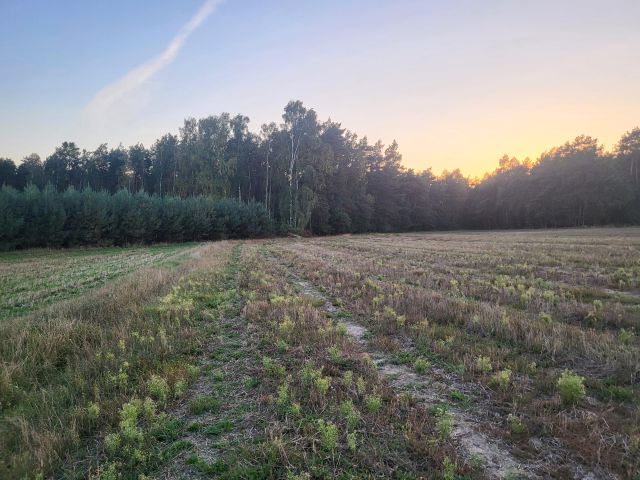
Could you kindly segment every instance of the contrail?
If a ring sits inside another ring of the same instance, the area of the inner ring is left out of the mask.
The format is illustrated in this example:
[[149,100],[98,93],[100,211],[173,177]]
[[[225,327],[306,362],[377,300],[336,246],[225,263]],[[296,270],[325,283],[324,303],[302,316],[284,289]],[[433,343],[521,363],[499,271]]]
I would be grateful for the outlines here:
[[139,87],[173,61],[185,43],[190,34],[194,32],[213,12],[224,0],[207,0],[196,13],[181,29],[161,54],[140,65],[127,73],[123,77],[101,89],[85,107],[85,113],[92,115],[104,113],[123,96]]

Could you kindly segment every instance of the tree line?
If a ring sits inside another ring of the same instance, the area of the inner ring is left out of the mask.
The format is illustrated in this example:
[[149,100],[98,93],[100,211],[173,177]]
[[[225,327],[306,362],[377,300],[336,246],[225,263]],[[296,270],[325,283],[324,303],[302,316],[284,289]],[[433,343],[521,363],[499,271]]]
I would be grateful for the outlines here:
[[[524,228],[561,227],[640,222],[640,128],[624,134],[612,152],[606,152],[594,137],[582,136],[546,152],[535,161],[503,157],[497,169],[481,179],[468,179],[457,170],[436,175],[429,169],[419,172],[402,167],[398,144],[371,143],[330,120],[322,121],[299,101],[292,101],[285,107],[281,123],[264,124],[258,133],[251,133],[247,116],[226,114],[185,120],[177,135],[167,133],[148,148],[140,144],[110,149],[105,143],[92,151],[82,150],[73,142],[65,142],[43,161],[32,153],[17,166],[10,159],[0,159],[0,218],[6,238],[9,224],[15,233],[5,245],[26,246],[123,243],[142,241],[172,241],[304,231],[322,235],[326,234],[469,228]],[[39,209],[63,209],[65,224],[55,241],[44,239],[29,229],[40,231],[27,211],[40,201]],[[77,225],[111,225],[127,224],[120,215],[145,216],[150,207],[158,219],[142,229],[132,220],[132,233],[123,233],[123,226],[105,236],[72,234]],[[216,219],[223,209],[255,224],[226,231]],[[80,220],[72,199],[79,198],[98,206]],[[162,223],[180,210],[182,234]],[[193,219],[199,216],[210,219],[207,227]]]

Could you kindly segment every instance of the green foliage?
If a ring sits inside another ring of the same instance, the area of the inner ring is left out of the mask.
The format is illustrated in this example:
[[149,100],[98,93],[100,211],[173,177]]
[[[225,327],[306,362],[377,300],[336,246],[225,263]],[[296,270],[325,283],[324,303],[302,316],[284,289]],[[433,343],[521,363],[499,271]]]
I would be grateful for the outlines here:
[[288,406],[289,402],[289,385],[287,382],[283,382],[278,389],[278,395],[276,403],[280,410],[284,410]]
[[92,419],[96,419],[99,417],[100,413],[100,408],[98,404],[94,402],[90,402],[87,406],[87,414],[88,418]]
[[430,362],[425,359],[421,358],[418,358],[414,363],[414,368],[417,374],[424,375],[431,366]]
[[624,345],[631,345],[635,337],[635,332],[632,330],[627,330],[623,328],[622,328],[619,333],[619,338],[620,342]]
[[434,416],[436,417],[436,421],[435,428],[441,440],[445,440],[449,438],[453,430],[453,415],[443,406],[434,408]]
[[[248,117],[225,114],[198,119],[186,119],[179,135],[165,134],[148,149],[140,145],[110,149],[104,144],[92,151],[81,151],[74,142],[64,142],[43,162],[36,156],[27,157],[18,168],[12,160],[0,159],[0,243],[2,249],[147,242],[257,237],[275,233],[309,230],[317,234],[375,231],[383,232],[433,229],[550,227],[637,223],[638,128],[624,135],[616,151],[607,154],[592,137],[583,136],[545,153],[534,163],[503,156],[497,169],[480,182],[472,182],[457,170],[439,175],[403,169],[398,143],[370,145],[365,138],[361,140],[331,121],[322,123],[301,101],[291,101],[285,106],[282,126],[266,125],[261,136],[249,134]],[[623,267],[609,277],[617,289],[635,285],[636,277]],[[535,297],[535,290],[510,288],[526,306]],[[460,284],[450,283],[452,293],[460,295]],[[50,201],[43,201],[38,193],[47,190]],[[400,315],[396,320],[400,327],[404,320]],[[291,141],[299,147],[290,152]]]
[[454,462],[447,456],[443,459],[442,471],[443,469],[443,480],[456,480],[456,466]]
[[326,422],[320,418],[317,422],[317,427],[321,437],[321,441],[323,448],[329,451],[334,451],[337,447],[338,443],[339,433],[337,426],[331,422]]
[[233,423],[228,419],[224,419],[213,424],[203,429],[203,433],[211,436],[215,436],[232,431],[233,427]]
[[341,413],[345,418],[347,425],[348,429],[354,429],[358,424],[360,420],[360,416],[354,406],[352,400],[346,400],[341,403],[340,408]]
[[511,414],[510,414],[507,419],[510,429],[513,434],[522,434],[525,430],[526,429],[524,425],[518,416]]
[[509,369],[504,369],[494,375],[491,380],[491,383],[503,390],[505,390],[509,387],[511,380],[512,371]]
[[353,382],[353,372],[350,370],[343,372],[342,384],[347,388],[349,388],[352,386]]
[[382,406],[382,399],[380,395],[373,394],[365,397],[365,403],[367,410],[371,413],[375,413],[379,412]]
[[157,375],[153,375],[150,379],[147,384],[148,390],[151,397],[155,399],[164,403],[167,399],[170,392],[169,385],[165,379]]
[[357,433],[355,432],[351,432],[347,434],[347,446],[350,451],[354,453],[357,451]]
[[573,373],[568,370],[564,370],[557,382],[558,390],[563,403],[567,405],[571,405],[575,404],[584,398],[586,391],[584,384],[584,378]]
[[493,368],[491,362],[489,358],[485,356],[480,356],[479,358],[478,356],[476,363],[476,367],[481,373],[486,374],[492,371]]
[[188,407],[191,414],[197,415],[202,414],[206,412],[212,412],[216,411],[219,407],[219,402],[214,396],[210,395],[200,395],[193,398],[189,403]]
[[273,233],[273,224],[263,206],[255,203],[241,203],[230,199],[218,200],[202,197],[182,198],[151,196],[145,193],[133,194],[126,190],[120,190],[112,195],[104,191],[98,192],[90,189],[59,192],[50,187],[40,190],[32,186],[21,192],[5,187],[0,189],[0,223],[3,227],[0,231],[0,250],[41,247],[70,247],[84,245],[125,245],[137,243],[199,241],[208,239],[261,237]]
[[267,376],[276,378],[283,377],[285,373],[285,368],[281,365],[279,365],[276,361],[269,357],[265,356],[262,359],[263,368]]
[[316,389],[321,396],[326,396],[330,387],[332,381],[331,377],[323,376],[319,376],[314,379],[314,385]]

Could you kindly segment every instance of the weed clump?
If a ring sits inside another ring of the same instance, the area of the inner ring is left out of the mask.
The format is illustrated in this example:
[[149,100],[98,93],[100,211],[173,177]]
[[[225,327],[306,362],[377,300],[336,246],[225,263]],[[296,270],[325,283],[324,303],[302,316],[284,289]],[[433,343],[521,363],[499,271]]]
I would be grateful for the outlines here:
[[367,386],[366,381],[363,376],[359,376],[356,382],[356,387],[358,394],[362,395],[367,392],[366,391]]
[[476,362],[476,367],[481,373],[486,374],[492,371],[493,368],[491,362],[489,358],[485,356],[479,356]]
[[343,386],[347,388],[350,388],[353,383],[353,372],[350,370],[344,372],[342,380]]
[[350,429],[354,429],[358,425],[360,417],[351,400],[348,400],[341,403],[340,408],[342,415],[346,418],[347,427]]
[[436,417],[436,421],[435,428],[438,435],[441,440],[445,440],[449,438],[453,430],[453,416],[447,410],[445,406],[439,406],[434,409],[434,416]]
[[167,400],[170,390],[167,381],[163,378],[157,375],[152,375],[147,385],[150,396],[163,403]]
[[584,378],[568,370],[564,370],[557,382],[558,390],[563,403],[566,405],[572,405],[577,403],[584,398],[586,391],[584,384]]
[[201,395],[192,399],[189,403],[189,411],[191,414],[198,415],[208,412],[212,412],[218,409],[219,405],[219,401],[214,397],[210,395]]
[[422,358],[418,358],[414,363],[414,368],[416,372],[417,373],[421,375],[425,374],[426,372],[431,366],[430,362]]
[[512,371],[509,369],[505,369],[495,374],[491,381],[492,384],[495,385],[502,390],[506,390],[510,384],[511,380]]
[[329,451],[333,451],[337,448],[339,433],[337,426],[331,422],[326,422],[320,418],[317,423],[319,432],[321,436],[321,441],[323,448]]
[[276,361],[269,357],[265,356],[262,359],[262,364],[266,375],[272,377],[276,378],[283,377],[285,373],[285,368],[277,363]]
[[365,403],[367,410],[371,413],[377,413],[381,409],[382,405],[382,399],[380,395],[373,394],[369,395],[365,398]]
[[620,342],[624,345],[629,345],[632,343],[635,336],[634,332],[622,328],[619,333],[619,338]]
[[314,379],[314,385],[319,394],[324,397],[327,394],[331,384],[331,377],[319,376]]
[[510,413],[507,419],[510,429],[510,431],[514,434],[520,434],[524,433],[525,429],[524,425],[518,416],[511,414]]
[[100,408],[98,404],[94,402],[89,402],[86,409],[87,415],[88,418],[93,420],[97,419],[100,415]]

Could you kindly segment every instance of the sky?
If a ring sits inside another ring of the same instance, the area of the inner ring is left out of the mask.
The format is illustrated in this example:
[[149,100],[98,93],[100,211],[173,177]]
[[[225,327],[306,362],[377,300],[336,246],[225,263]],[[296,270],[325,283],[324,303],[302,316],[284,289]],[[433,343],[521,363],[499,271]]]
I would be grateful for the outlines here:
[[466,0],[326,0],[321,2],[293,0],[109,0],[0,0],[0,156],[19,160],[34,151],[44,158],[64,141],[74,141],[82,148],[93,150],[101,143],[130,145],[140,142],[148,146],[166,132],[177,133],[183,119],[227,112],[249,115],[253,132],[264,122],[279,121],[286,102],[297,98],[316,111],[320,119],[330,118],[369,140],[398,141],[405,166],[419,170],[432,168],[435,173],[460,168],[465,175],[478,176],[495,168],[501,155],[537,158],[541,152],[587,133],[611,149],[623,133],[640,124],[640,0]]

